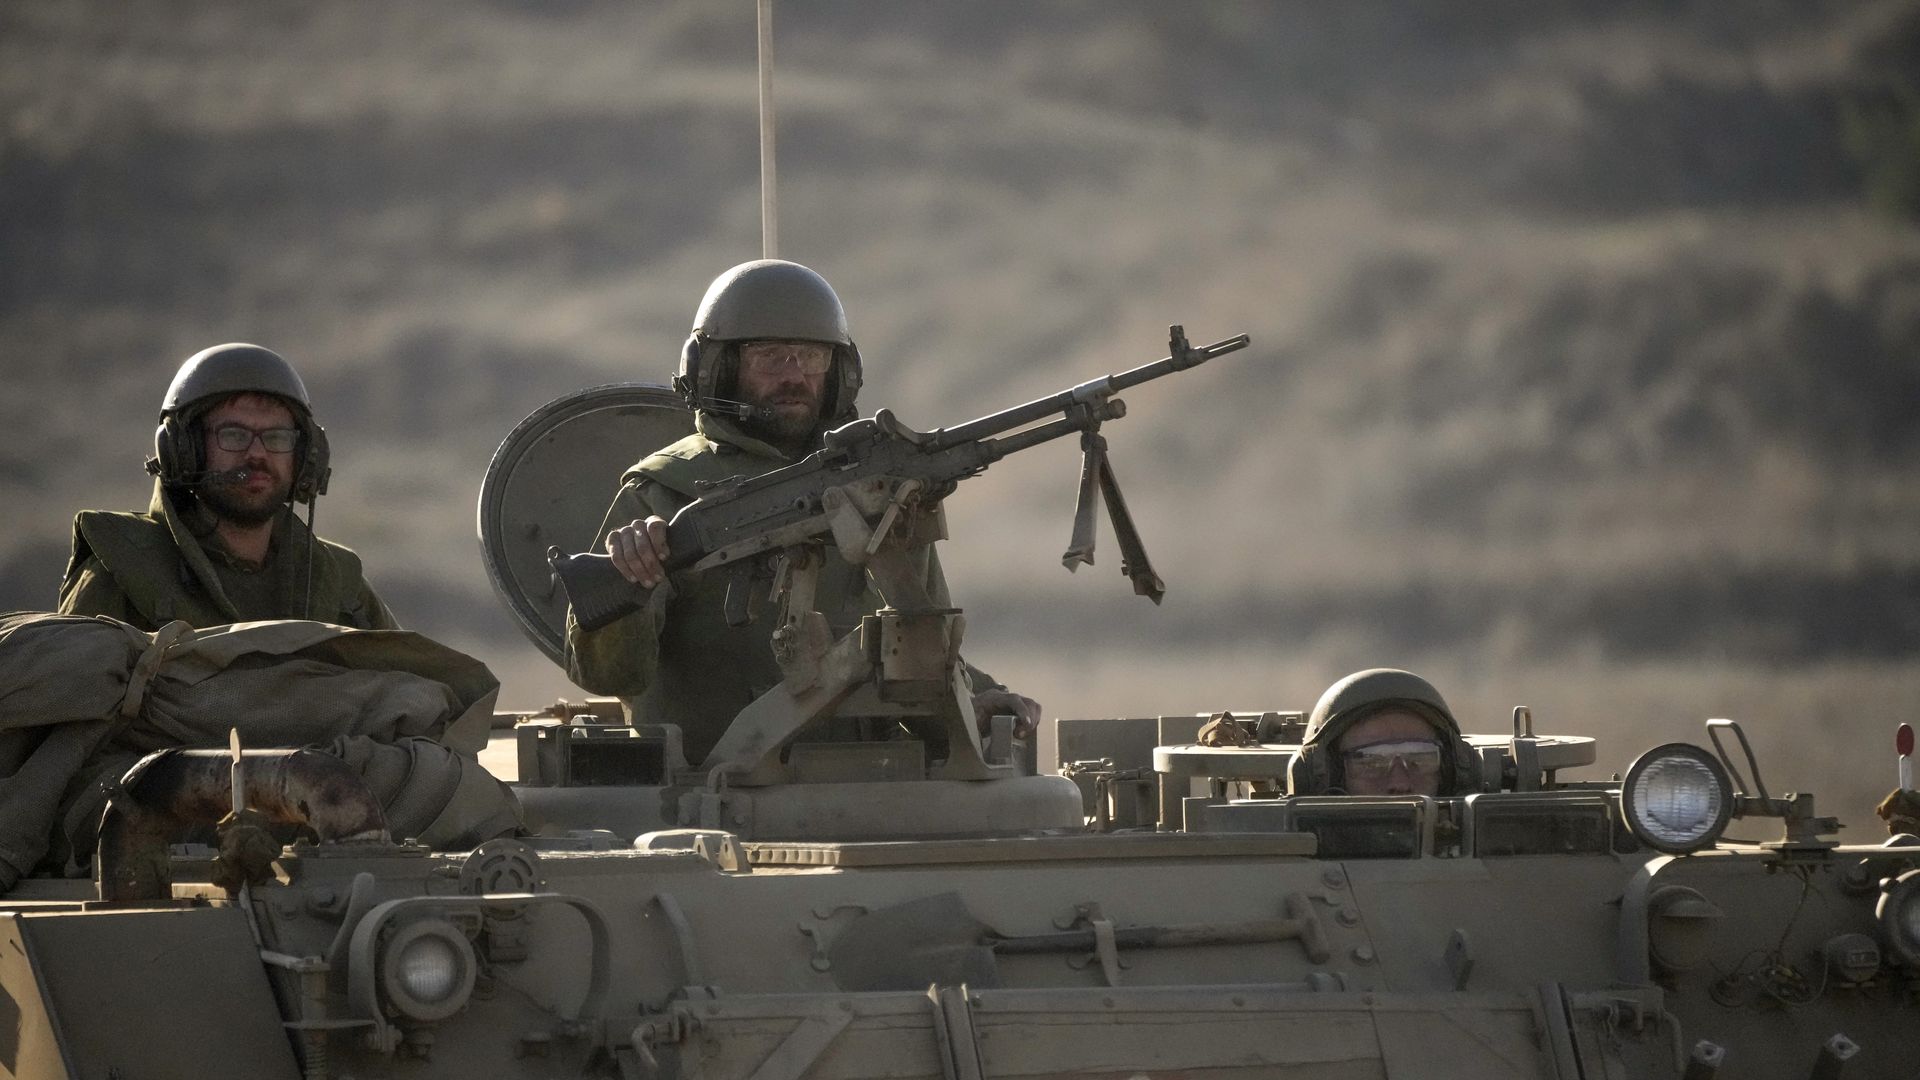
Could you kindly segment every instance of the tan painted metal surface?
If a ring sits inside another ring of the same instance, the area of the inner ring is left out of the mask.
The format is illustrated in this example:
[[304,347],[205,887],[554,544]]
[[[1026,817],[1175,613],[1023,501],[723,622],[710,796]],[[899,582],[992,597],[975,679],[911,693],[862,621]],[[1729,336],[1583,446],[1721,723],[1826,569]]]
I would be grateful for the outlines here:
[[[1560,783],[1555,771],[1595,757],[1585,736],[1474,736],[1483,789],[1459,796],[1281,797],[1276,782],[1302,730],[1299,711],[1254,712],[1219,728],[1247,750],[1189,752],[1208,716],[1063,723],[1058,741],[1072,778],[1039,776],[965,713],[951,656],[878,659],[877,644],[859,666],[939,685],[939,728],[785,749],[811,713],[764,708],[732,768],[689,769],[662,726],[626,728],[617,702],[556,711],[509,732],[531,832],[450,853],[379,839],[288,846],[263,880],[230,893],[207,846],[141,846],[161,908],[90,902],[58,883],[34,879],[0,907],[0,1076],[301,1076],[309,1080],[860,1078],[1643,1078],[1905,1076],[1920,1059],[1920,943],[1896,948],[1902,917],[1919,927],[1920,847],[1835,847],[1809,800],[1726,791],[1716,807],[1746,815],[1743,836],[1778,822],[1784,837],[1771,847],[1709,842],[1697,855],[1665,856],[1629,823],[1623,782]],[[623,466],[632,438],[661,443],[658,389],[623,387],[536,415],[502,448],[545,480],[491,472],[480,524],[491,568],[530,637],[557,643],[557,599],[538,559],[552,530],[592,529],[608,492],[568,478],[567,455],[588,450]],[[857,714],[820,719],[874,719],[871,686]],[[871,641],[899,642],[881,618]]]

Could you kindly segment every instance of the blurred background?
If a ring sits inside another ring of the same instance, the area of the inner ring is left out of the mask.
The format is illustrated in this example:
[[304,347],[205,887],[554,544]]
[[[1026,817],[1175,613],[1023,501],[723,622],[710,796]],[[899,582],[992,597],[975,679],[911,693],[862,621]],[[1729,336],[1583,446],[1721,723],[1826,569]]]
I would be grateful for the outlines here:
[[[968,657],[1065,717],[1310,707],[1327,683],[1362,666],[1406,666],[1436,681],[1471,730],[1509,731],[1511,706],[1532,705],[1540,731],[1597,736],[1603,774],[1659,741],[1702,739],[1705,718],[1734,716],[1756,735],[1771,790],[1813,790],[1856,840],[1881,834],[1869,808],[1893,784],[1892,730],[1920,709],[1920,3],[1550,3],[1528,0],[1332,4],[790,0],[775,10],[782,254],[820,269],[840,291],[868,365],[863,411],[886,405],[920,428],[956,422],[1164,355],[1169,322],[1201,342],[1249,332],[1252,348],[1128,394],[1129,418],[1107,428],[1116,469],[1170,595],[1160,608],[1130,594],[1104,524],[1097,567],[1062,571],[1079,461],[1069,440],[1000,464],[953,497],[944,561],[969,621]],[[402,622],[488,660],[516,709],[583,695],[525,641],[491,590],[474,537],[475,496],[493,450],[516,422],[549,399],[597,382],[668,379],[705,284],[760,251],[753,0],[693,3],[11,2],[0,22],[0,609],[52,607],[77,509],[143,509],[157,402],[180,360],[208,344],[245,339],[280,350],[302,370],[335,453],[318,531],[355,549]]]

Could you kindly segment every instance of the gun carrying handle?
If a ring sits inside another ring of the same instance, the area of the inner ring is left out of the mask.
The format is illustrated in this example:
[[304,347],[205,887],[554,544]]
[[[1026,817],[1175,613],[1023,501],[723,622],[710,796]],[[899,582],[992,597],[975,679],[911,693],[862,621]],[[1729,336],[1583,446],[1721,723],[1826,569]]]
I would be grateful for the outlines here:
[[724,623],[730,628],[744,627],[751,622],[751,591],[753,584],[753,564],[748,561],[739,561],[725,567],[727,582],[723,604]]

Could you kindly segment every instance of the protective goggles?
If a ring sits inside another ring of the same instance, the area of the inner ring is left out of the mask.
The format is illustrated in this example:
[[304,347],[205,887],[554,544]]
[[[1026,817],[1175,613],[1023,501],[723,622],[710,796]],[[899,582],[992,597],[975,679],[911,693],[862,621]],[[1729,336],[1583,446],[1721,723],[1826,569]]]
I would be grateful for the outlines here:
[[1443,758],[1442,746],[1426,739],[1376,744],[1342,751],[1342,763],[1349,777],[1354,776],[1383,779],[1391,774],[1396,764],[1405,768],[1409,775],[1417,777],[1436,775],[1440,772]]
[[814,342],[788,341],[755,341],[741,345],[739,351],[742,368],[757,374],[770,374],[790,362],[795,363],[802,374],[810,376],[823,374],[829,370],[833,356],[833,346]]

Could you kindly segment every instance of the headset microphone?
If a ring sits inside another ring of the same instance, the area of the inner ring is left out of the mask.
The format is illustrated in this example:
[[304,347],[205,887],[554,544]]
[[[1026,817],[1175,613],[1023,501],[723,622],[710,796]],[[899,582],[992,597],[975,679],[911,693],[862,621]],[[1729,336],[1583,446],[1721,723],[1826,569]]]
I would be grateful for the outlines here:
[[[168,481],[169,486],[192,488],[203,485],[224,486],[236,486],[245,483],[255,470],[243,467],[229,470],[204,470],[188,473]],[[146,469],[150,474],[159,475],[160,470],[157,459],[149,459],[146,463]]]
[[237,486],[246,482],[255,470],[244,468],[237,468],[229,470],[214,470],[201,472],[193,483],[217,486]]
[[751,403],[711,397],[695,398],[695,408],[700,410],[745,420],[757,420],[766,421],[774,419],[777,413],[769,406],[756,406]]

